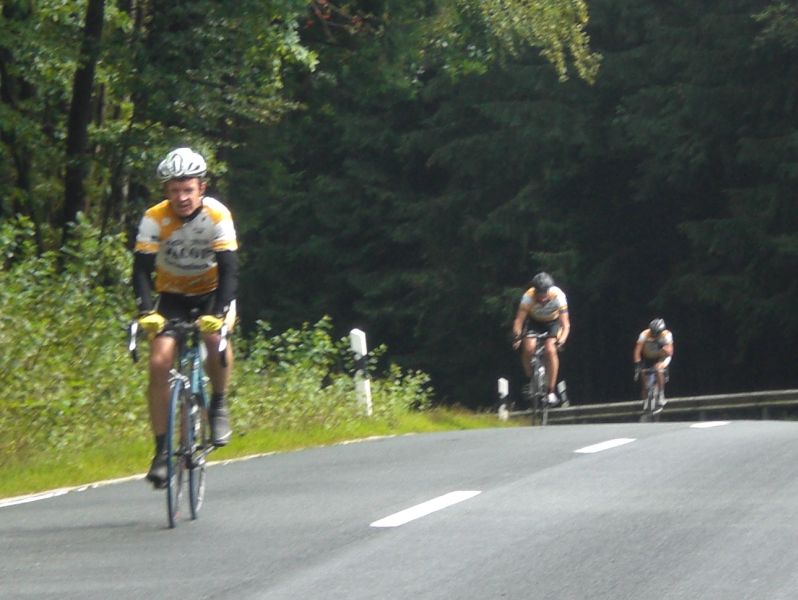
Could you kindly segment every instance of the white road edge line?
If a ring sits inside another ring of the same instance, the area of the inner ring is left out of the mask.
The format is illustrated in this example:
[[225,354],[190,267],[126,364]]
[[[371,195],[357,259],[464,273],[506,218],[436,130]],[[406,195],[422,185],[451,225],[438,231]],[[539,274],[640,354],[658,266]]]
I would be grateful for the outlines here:
[[627,444],[637,440],[634,438],[617,438],[578,449],[573,452],[586,454],[595,453]]
[[[145,473],[99,481],[18,496],[0,498],[0,509],[61,496],[73,492],[82,492],[87,490],[135,480],[144,479]],[[214,461],[207,461],[207,466],[226,465],[258,458],[299,451],[324,447],[324,445],[298,448],[290,451],[273,451]],[[412,433],[392,435],[381,435],[342,441],[328,444],[327,446],[338,446],[398,437],[409,437],[418,434]]]
[[372,522],[369,526],[378,528],[397,527],[403,525],[409,522],[469,499],[481,493],[481,491],[454,491],[401,511],[379,520]]
[[730,421],[710,421],[708,422],[703,422],[697,423],[690,425],[690,428],[709,428],[721,426],[730,424]]
[[0,500],[0,508],[4,508],[51,498],[64,495],[73,490],[71,489],[62,489],[54,490],[37,494],[10,498],[4,500]]

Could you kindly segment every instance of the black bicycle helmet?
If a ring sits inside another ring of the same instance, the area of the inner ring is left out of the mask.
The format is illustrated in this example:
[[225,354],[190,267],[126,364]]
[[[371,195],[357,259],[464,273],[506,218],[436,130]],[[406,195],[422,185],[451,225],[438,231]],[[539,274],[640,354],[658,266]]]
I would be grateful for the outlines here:
[[662,318],[655,318],[649,323],[649,328],[653,335],[658,335],[663,332],[666,328],[666,324]]
[[535,290],[535,294],[543,294],[547,293],[554,284],[552,277],[548,273],[544,272],[538,272],[532,279],[531,283]]

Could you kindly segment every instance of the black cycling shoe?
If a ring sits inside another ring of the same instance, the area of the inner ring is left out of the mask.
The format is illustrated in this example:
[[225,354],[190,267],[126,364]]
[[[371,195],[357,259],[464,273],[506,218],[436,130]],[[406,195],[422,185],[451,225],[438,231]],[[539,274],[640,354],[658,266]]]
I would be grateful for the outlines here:
[[229,442],[232,432],[229,423],[229,417],[227,409],[223,406],[210,409],[209,415],[211,430],[211,440],[214,446],[224,446]]
[[145,478],[152,483],[156,489],[159,489],[165,487],[167,483],[168,473],[168,453],[164,452],[160,452],[155,455],[153,459],[149,470]]

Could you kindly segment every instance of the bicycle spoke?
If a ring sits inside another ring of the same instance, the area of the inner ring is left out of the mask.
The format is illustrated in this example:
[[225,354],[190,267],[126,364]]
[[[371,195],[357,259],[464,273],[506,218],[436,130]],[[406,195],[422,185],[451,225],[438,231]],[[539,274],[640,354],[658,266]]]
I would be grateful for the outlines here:
[[167,504],[167,515],[170,528],[174,528],[177,523],[180,502],[185,461],[183,442],[184,420],[183,387],[181,381],[177,380],[173,382],[170,394],[167,435],[166,443],[169,456],[167,471],[167,484],[166,488]]
[[206,463],[206,456],[211,446],[207,411],[203,407],[201,402],[196,396],[192,396],[191,403],[192,407],[190,417],[192,435],[191,452],[191,463],[189,471],[189,494],[191,514],[192,519],[196,519],[203,504],[205,489]]

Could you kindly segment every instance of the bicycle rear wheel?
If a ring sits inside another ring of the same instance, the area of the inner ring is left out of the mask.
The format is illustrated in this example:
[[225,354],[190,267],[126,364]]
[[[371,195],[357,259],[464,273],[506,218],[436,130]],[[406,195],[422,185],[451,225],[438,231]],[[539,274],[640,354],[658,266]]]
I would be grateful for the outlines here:
[[534,368],[532,381],[533,393],[533,424],[538,423],[542,425],[546,425],[548,416],[547,381],[545,366],[541,363],[537,363]]
[[177,523],[186,463],[185,439],[189,429],[188,422],[189,415],[187,410],[188,400],[182,381],[177,380],[172,383],[170,391],[166,444],[169,458],[167,465],[167,515],[170,528],[174,528]]
[[544,426],[548,424],[548,412],[550,407],[547,395],[540,397],[540,401],[542,405],[541,410],[540,424]]
[[643,418],[647,423],[656,420],[658,413],[656,412],[657,406],[657,392],[656,375],[648,375],[646,380],[647,386],[647,395],[644,401],[643,412]]
[[188,475],[189,483],[189,502],[192,519],[197,519],[204,500],[205,491],[206,461],[207,453],[212,446],[210,440],[210,430],[207,411],[200,399],[195,395],[191,396],[191,429],[192,433],[190,462]]

